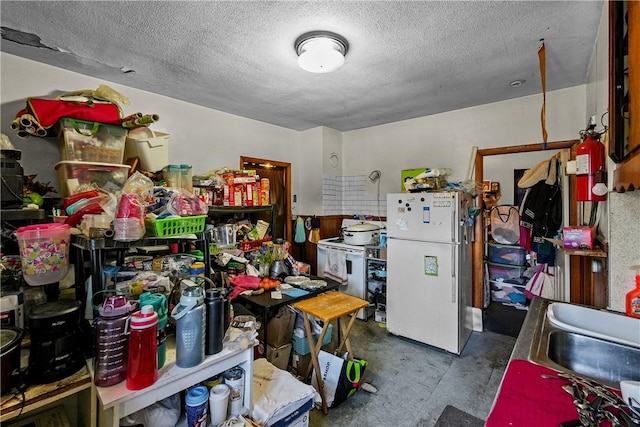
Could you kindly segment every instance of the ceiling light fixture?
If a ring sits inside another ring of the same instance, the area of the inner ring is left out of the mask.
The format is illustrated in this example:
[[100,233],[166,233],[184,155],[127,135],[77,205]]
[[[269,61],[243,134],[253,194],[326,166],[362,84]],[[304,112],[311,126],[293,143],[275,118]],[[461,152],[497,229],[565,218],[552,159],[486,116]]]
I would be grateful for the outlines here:
[[510,86],[513,87],[518,87],[524,84],[525,82],[525,80],[523,79],[517,79],[519,80],[515,80],[511,82],[510,81]]
[[348,43],[345,38],[335,33],[324,31],[313,31],[302,35],[297,39],[294,46],[298,57],[298,63],[301,68],[312,73],[327,73],[335,71],[343,65],[348,48]]

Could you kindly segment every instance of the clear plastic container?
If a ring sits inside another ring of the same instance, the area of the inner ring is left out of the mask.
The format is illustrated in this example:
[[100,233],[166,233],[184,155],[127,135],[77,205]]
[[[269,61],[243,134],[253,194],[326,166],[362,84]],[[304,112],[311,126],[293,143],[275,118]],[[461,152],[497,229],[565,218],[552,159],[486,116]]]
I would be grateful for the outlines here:
[[163,175],[164,179],[169,187],[174,188],[181,188],[182,186],[181,174],[181,170],[179,165],[167,165],[163,170]]
[[20,253],[23,275],[26,282],[32,286],[38,286],[58,282],[67,274],[68,266],[70,239],[70,226],[66,224],[48,223],[20,227],[16,232]]
[[181,183],[181,187],[190,192],[193,192],[192,173],[192,166],[188,164],[180,164]]
[[62,198],[81,191],[90,185],[102,188],[109,192],[117,192],[123,188],[129,173],[130,166],[106,163],[70,161],[62,161],[56,164],[55,169],[58,175],[60,194]]
[[125,145],[125,141],[128,131],[123,127],[68,118],[62,118],[60,121],[60,133],[58,139],[59,146],[63,160],[74,160],[88,162],[97,162],[117,164],[122,164]]
[[526,249],[520,246],[499,244],[497,243],[489,243],[488,251],[489,261],[493,263],[518,266],[522,266],[526,264]]

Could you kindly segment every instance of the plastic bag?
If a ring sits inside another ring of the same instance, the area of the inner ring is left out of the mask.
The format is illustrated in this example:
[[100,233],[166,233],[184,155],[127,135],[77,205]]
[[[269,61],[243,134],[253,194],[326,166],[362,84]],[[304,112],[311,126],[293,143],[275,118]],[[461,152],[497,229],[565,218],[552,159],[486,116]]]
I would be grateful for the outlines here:
[[490,213],[491,227],[491,233],[493,238],[497,243],[506,244],[518,244],[520,240],[520,217],[517,207],[509,205],[500,205],[492,208]]
[[180,394],[175,394],[171,396],[155,403],[149,406],[120,419],[119,424],[124,427],[137,426],[141,424],[146,427],[174,427],[177,423],[180,417]]
[[174,193],[171,197],[167,205],[167,211],[174,215],[177,215],[182,217],[186,216],[203,215],[207,214],[208,210],[206,203],[197,197],[192,195],[187,195],[176,193]]

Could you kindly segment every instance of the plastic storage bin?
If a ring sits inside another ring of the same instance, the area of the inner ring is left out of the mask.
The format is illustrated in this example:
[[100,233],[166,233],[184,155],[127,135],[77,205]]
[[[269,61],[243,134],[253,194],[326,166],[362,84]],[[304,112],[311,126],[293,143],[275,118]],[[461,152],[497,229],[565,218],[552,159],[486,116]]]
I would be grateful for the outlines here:
[[38,286],[58,282],[67,274],[70,242],[70,226],[66,224],[50,223],[26,226],[18,228],[16,232],[21,260],[23,276],[26,282],[32,286]]
[[146,235],[153,237],[164,237],[173,236],[203,232],[205,228],[205,224],[207,215],[200,215],[198,216],[168,218],[157,220],[146,219],[145,223]]
[[89,122],[75,119],[65,118],[60,119],[60,128],[58,137],[58,141],[63,160],[72,160],[88,162],[99,162],[104,163],[119,164],[123,163],[123,157],[125,146],[125,141],[128,130],[122,127],[95,122]]
[[513,245],[508,245],[496,243],[489,243],[488,254],[490,262],[494,263],[518,266],[522,266],[526,264],[526,251],[524,247]]
[[513,284],[523,285],[527,282],[523,275],[526,270],[527,266],[514,266],[490,263],[489,261],[488,266],[489,281],[505,282]]
[[60,161],[55,167],[58,174],[60,193],[63,198],[71,194],[87,190],[89,186],[94,185],[107,191],[112,192],[119,191],[123,188],[127,178],[130,167],[129,165],[119,165],[106,163],[69,161]]
[[[305,355],[310,353],[310,349],[308,340],[306,336],[301,338],[294,334],[293,339],[293,347],[296,352],[300,355]],[[329,344],[332,338],[332,331],[333,325],[329,324],[328,328],[322,343],[323,346]],[[313,333],[314,342],[318,342],[319,335]]]
[[525,287],[524,285],[518,285],[505,282],[498,282],[490,281],[491,297],[492,301],[505,304],[522,305],[526,305],[526,295],[524,291]]
[[137,157],[139,160],[140,169],[151,172],[156,172],[161,170],[169,164],[168,143],[170,135],[165,133],[152,131],[147,128],[147,134],[143,133],[131,131],[126,139],[125,146],[125,159]]

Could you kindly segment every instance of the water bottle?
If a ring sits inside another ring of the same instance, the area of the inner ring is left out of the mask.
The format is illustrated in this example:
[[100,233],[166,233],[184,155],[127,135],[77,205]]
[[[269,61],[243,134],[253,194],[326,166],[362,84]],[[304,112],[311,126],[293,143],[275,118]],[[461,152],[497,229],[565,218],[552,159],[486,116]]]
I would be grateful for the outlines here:
[[158,376],[157,359],[157,331],[158,317],[151,305],[144,305],[140,311],[133,314],[130,319],[129,336],[129,352],[126,381],[126,387],[131,390],[139,390],[151,385],[156,381]]
[[148,305],[152,305],[155,311],[158,315],[158,333],[157,337],[158,355],[158,369],[163,368],[166,358],[166,340],[167,338],[166,329],[168,322],[168,308],[166,295],[155,293],[145,292],[139,296],[139,302],[141,306]]
[[175,306],[171,314],[176,322],[176,365],[183,368],[187,368],[195,366],[201,363],[204,359],[206,322],[203,288],[190,280],[186,279],[181,281],[181,297],[178,305]]
[[124,295],[115,295],[107,298],[98,310],[99,316],[94,319],[95,335],[94,380],[96,386],[104,387],[117,384],[125,380],[127,371],[128,344],[127,328],[133,306]]
[[206,306],[206,328],[205,351],[205,355],[211,355],[219,353],[223,349],[224,327],[224,301],[220,289],[216,288],[211,289],[207,289],[205,302]]

